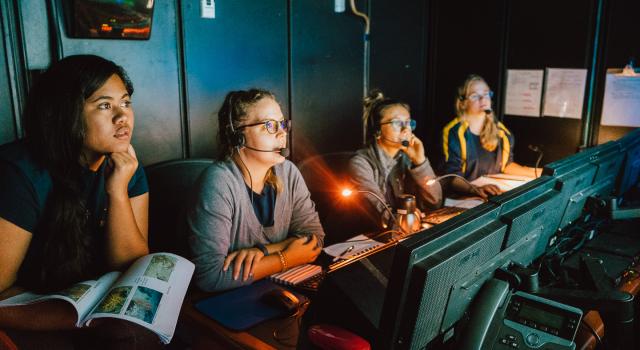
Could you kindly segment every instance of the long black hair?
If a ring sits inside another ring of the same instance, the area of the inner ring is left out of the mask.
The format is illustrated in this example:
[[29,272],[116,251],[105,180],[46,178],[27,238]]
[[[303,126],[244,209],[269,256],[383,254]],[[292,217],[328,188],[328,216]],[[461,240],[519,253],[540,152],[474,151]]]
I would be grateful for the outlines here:
[[96,272],[97,258],[94,253],[98,248],[92,238],[91,228],[88,224],[88,212],[82,191],[81,178],[83,169],[80,165],[86,129],[83,114],[84,102],[111,77],[115,75],[120,76],[130,96],[133,92],[133,87],[124,69],[113,62],[95,55],[77,55],[67,57],[53,64],[36,82],[29,94],[24,113],[26,137],[25,142],[30,154],[39,166],[47,170],[52,179],[52,190],[47,200],[43,218],[37,228],[39,234],[43,234],[42,247],[42,266],[34,266],[29,276],[34,279],[30,288],[38,290],[55,290],[81,280],[92,277]]

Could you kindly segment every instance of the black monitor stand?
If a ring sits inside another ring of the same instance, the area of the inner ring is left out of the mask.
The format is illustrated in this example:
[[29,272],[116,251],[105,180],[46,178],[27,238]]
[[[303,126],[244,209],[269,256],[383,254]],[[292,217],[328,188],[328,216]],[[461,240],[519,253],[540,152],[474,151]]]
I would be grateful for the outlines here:
[[603,340],[606,349],[625,349],[634,348],[634,332],[633,328],[634,314],[634,296],[629,293],[616,290],[613,280],[607,275],[601,260],[593,257],[581,256],[582,289],[549,288],[545,287],[527,292],[574,306],[585,310],[598,310],[605,326],[605,336]]

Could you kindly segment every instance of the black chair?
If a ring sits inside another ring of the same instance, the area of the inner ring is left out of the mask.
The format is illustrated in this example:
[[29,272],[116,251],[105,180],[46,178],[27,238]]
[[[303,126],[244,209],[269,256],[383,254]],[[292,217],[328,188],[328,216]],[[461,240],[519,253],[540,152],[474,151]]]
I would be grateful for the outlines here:
[[187,256],[188,250],[185,234],[184,217],[189,194],[193,185],[204,169],[213,163],[213,159],[179,159],[158,163],[145,167],[149,188],[149,246],[151,252],[167,251],[183,256]]
[[340,193],[345,187],[352,187],[348,170],[348,162],[355,152],[337,152],[313,156],[302,161],[297,165],[310,192],[326,234],[324,246],[343,241],[360,233],[376,230],[376,226],[364,209],[363,202],[359,196],[352,196],[348,198],[342,197]]

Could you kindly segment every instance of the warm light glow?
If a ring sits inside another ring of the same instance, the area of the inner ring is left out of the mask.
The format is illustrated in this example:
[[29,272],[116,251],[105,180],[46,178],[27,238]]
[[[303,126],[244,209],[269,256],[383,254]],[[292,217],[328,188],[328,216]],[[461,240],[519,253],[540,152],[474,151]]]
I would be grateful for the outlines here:
[[434,184],[437,180],[435,179],[431,179],[427,181],[426,184],[428,186],[430,186]]
[[350,189],[346,188],[344,189],[343,189],[341,193],[343,195],[341,196],[347,197],[349,196],[354,192]]

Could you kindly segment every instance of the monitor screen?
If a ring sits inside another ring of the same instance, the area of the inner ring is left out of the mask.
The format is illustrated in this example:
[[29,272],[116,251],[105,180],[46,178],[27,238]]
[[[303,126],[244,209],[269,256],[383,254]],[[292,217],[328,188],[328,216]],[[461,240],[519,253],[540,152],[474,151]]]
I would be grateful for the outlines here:
[[543,174],[550,175],[557,179],[556,187],[560,192],[562,198],[557,208],[562,214],[562,218],[559,225],[560,229],[564,228],[578,218],[581,214],[587,197],[583,191],[585,189],[592,184],[598,168],[589,162],[589,157],[596,152],[596,148],[590,148],[561,160],[552,163],[544,167]]
[[624,158],[619,177],[616,186],[616,195],[622,196],[628,192],[633,186],[637,187],[640,180],[640,128],[638,128],[623,137],[618,141]]
[[79,38],[137,39],[146,39],[150,38],[154,0],[74,0],[71,7],[67,9],[67,21],[69,28],[69,36]]
[[[427,277],[419,277],[414,274],[416,264],[430,261],[435,255],[451,253],[452,249],[462,249],[472,242],[479,240],[484,244],[471,249],[466,258],[458,255],[456,259],[461,262],[460,269],[464,270],[494,256],[500,251],[506,229],[505,225],[498,220],[498,208],[492,203],[485,203],[440,224],[413,235],[393,247],[352,263],[328,274],[321,286],[305,318],[305,322],[319,323],[328,322],[342,326],[364,337],[371,342],[373,348],[406,348],[400,344],[405,342],[406,332],[416,325],[419,337],[410,343],[418,344],[438,334],[447,303],[446,298],[432,298],[434,311],[441,318],[437,321],[423,314],[419,317],[415,310],[422,297],[421,293],[425,284],[425,278],[429,281],[429,293],[446,295],[449,291],[454,274],[442,270]],[[425,327],[436,330],[428,334],[423,331]]]
[[[380,328],[381,332],[384,336],[383,348],[422,348],[444,333],[448,325],[443,325],[448,305],[452,305],[449,301],[453,286],[459,277],[465,274],[476,266],[481,265],[493,258],[500,252],[507,228],[505,224],[498,220],[498,207],[492,203],[485,203],[426,231],[424,235],[413,237],[399,244],[396,250],[383,307]],[[457,302],[455,307],[463,311],[471,300]],[[449,321],[456,322],[457,318]]]
[[500,219],[509,226],[503,246],[504,250],[522,240],[529,240],[527,244],[520,249],[520,254],[513,257],[513,261],[527,267],[531,262],[544,253],[553,235],[558,229],[563,212],[558,209],[563,201],[563,197],[556,187],[556,178],[544,175],[507,193],[495,197],[490,200],[500,207]]

